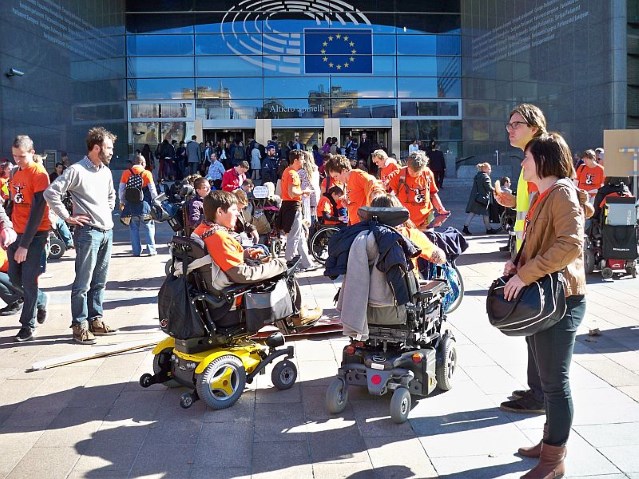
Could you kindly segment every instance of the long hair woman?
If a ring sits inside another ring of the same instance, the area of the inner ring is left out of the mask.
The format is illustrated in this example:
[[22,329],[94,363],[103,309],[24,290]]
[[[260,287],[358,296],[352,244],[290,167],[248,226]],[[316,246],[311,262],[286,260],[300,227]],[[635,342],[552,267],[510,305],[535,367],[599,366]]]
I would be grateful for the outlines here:
[[584,214],[585,195],[580,195],[572,182],[574,171],[571,152],[563,138],[556,132],[531,139],[526,146],[522,164],[524,180],[536,184],[538,191],[533,198],[527,215],[521,254],[518,265],[509,260],[504,269],[504,275],[512,275],[504,289],[504,295],[507,300],[512,300],[518,295],[523,287],[550,273],[562,271],[566,282],[566,312],[562,319],[553,326],[529,337],[529,344],[540,374],[546,413],[546,421],[542,442],[536,446],[519,448],[519,454],[529,457],[539,457],[538,465],[522,477],[526,479],[560,478],[565,474],[564,462],[566,447],[573,419],[573,405],[569,380],[569,373],[577,329],[585,315],[586,303],[585,299],[586,285],[583,262]]

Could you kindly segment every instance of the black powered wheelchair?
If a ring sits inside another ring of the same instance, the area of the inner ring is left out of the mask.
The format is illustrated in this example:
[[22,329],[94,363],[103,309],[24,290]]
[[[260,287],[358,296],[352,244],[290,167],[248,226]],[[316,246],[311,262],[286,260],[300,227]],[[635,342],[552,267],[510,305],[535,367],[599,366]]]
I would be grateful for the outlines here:
[[220,275],[204,248],[193,239],[175,236],[171,243],[175,272],[167,276],[158,297],[160,327],[170,336],[154,347],[153,374],[142,374],[139,383],[144,388],[157,383],[170,387],[185,386],[193,391],[181,395],[180,405],[186,409],[201,398],[213,409],[229,408],[239,399],[247,383],[251,383],[257,374],[263,374],[267,365],[282,357],[273,367],[271,377],[273,385],[280,390],[292,388],[297,378],[297,368],[290,359],[294,357],[294,346],[284,347],[285,341],[281,332],[275,332],[260,342],[250,338],[265,325],[288,318],[297,312],[294,305],[297,289],[293,273],[299,262],[298,258],[288,263],[286,272],[257,284],[235,285],[218,290],[214,286],[214,274]]
[[[392,391],[390,415],[395,424],[407,421],[411,408],[411,395],[426,396],[437,387],[442,390],[449,390],[457,362],[456,342],[452,332],[446,328],[446,318],[443,308],[443,300],[449,288],[445,280],[431,280],[419,283],[412,271],[405,271],[404,278],[410,299],[409,303],[380,307],[372,302],[369,295],[366,310],[368,336],[360,338],[351,336],[351,341],[343,350],[341,366],[326,391],[325,404],[328,411],[333,414],[341,413],[347,405],[349,385],[366,387],[370,394],[380,396]],[[381,224],[392,229],[393,225],[402,224],[408,217],[408,211],[402,208],[362,208],[372,230]],[[352,245],[348,256],[354,254]],[[344,308],[342,308],[342,321],[344,322]],[[347,271],[344,282],[349,280]]]

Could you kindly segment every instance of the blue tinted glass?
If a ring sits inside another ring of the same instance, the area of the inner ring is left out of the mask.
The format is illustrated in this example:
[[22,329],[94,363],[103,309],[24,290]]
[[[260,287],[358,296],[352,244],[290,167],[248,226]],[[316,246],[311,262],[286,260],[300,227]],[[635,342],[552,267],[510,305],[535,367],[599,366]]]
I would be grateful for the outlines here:
[[197,78],[198,99],[203,99],[212,97],[217,98],[240,99],[263,98],[263,82],[261,78]]
[[177,55],[193,55],[194,51],[194,46],[193,35],[132,35],[127,37],[127,55],[160,55],[164,56]]
[[159,80],[151,79],[129,79],[127,82],[129,99],[178,99],[182,98],[187,99],[192,99],[194,91],[194,78],[173,78],[171,79],[163,79]]
[[213,57],[196,57],[196,74],[201,77],[208,76],[223,76],[234,77],[238,76],[253,77],[257,77],[262,76],[262,70],[260,66],[262,59],[260,56],[250,57],[226,56],[215,56]]
[[250,119],[260,118],[263,102],[261,99],[251,100],[219,99],[211,98],[209,99],[202,99],[197,101],[197,108],[200,113],[203,109],[203,119],[218,120],[227,120]]
[[396,69],[396,56],[379,56],[375,55],[373,58],[373,71],[375,75],[395,75]]
[[410,56],[397,56],[397,64],[398,74],[401,76],[407,76],[420,74],[426,76],[437,76],[437,57],[432,57],[424,56],[426,57]]
[[395,96],[395,77],[357,77],[345,76],[343,77],[332,77],[331,82],[331,94],[335,97],[349,97],[353,94],[359,98],[391,98]]
[[394,55],[396,52],[396,35],[373,35],[373,53],[377,55],[378,54],[387,54]]
[[398,78],[398,97],[403,98],[461,98],[461,83],[459,78],[413,77]]
[[222,55],[241,54],[258,55],[262,53],[262,42],[261,35],[257,34],[226,34],[204,35],[196,35],[196,54],[209,55]]
[[396,116],[396,105],[394,100],[376,99],[340,98],[333,98],[331,101],[333,117],[352,118],[392,118]]
[[424,33],[442,34],[447,33],[460,33],[461,20],[459,15],[454,15],[414,13],[407,14],[398,14],[396,22],[397,28],[408,34],[420,35]]
[[173,13],[168,15],[164,14],[151,14],[146,13],[142,14],[130,14],[126,16],[126,28],[128,33],[157,33],[168,34],[193,33],[194,29],[194,18],[192,14],[179,14]]
[[130,57],[127,62],[128,66],[128,77],[183,77],[194,76],[194,58],[191,56],[183,57]]
[[308,98],[313,95],[330,91],[330,81],[328,77],[316,76],[306,77],[307,78],[293,77],[264,78],[264,90],[265,98]]
[[438,36],[432,35],[425,35],[419,36],[402,34],[397,36],[397,49],[399,54],[404,55],[408,54],[425,55],[461,55],[461,42],[459,36],[447,35],[442,35]]
[[290,118],[321,118],[329,116],[330,104],[330,100],[325,96],[315,96],[306,98],[290,99],[265,99],[261,118],[283,119]]

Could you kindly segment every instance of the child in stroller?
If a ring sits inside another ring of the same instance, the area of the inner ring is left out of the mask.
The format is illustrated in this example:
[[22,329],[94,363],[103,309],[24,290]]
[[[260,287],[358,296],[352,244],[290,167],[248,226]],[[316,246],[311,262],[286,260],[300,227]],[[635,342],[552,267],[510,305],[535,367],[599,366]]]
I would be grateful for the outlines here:
[[[366,386],[370,394],[381,395],[393,391],[390,408],[391,419],[398,424],[406,421],[411,407],[411,395],[426,396],[437,386],[444,391],[451,388],[451,379],[457,363],[457,356],[454,337],[446,327],[442,300],[448,288],[445,280],[418,281],[415,259],[421,254],[438,263],[446,261],[445,253],[434,245],[418,230],[405,225],[409,215],[405,208],[397,207],[394,197],[383,196],[373,199],[371,207],[360,208],[358,212],[363,221],[334,235],[329,246],[326,274],[330,276],[342,273],[345,261],[347,268],[338,302],[345,334],[351,337],[351,342],[343,350],[342,362],[337,375],[327,389],[325,401],[328,411],[336,415],[346,408],[349,385]],[[417,241],[422,250],[417,247],[412,240]]]

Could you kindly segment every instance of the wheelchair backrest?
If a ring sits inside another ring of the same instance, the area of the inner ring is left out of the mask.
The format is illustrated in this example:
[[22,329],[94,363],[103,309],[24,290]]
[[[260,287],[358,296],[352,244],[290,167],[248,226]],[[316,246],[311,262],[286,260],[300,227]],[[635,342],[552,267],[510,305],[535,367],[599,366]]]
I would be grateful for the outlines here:
[[613,195],[606,197],[605,210],[605,224],[616,226],[626,226],[635,225],[637,222],[637,215],[634,197],[612,196]]

